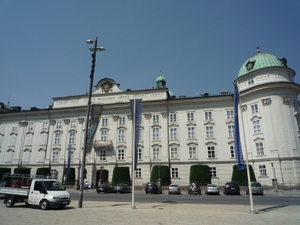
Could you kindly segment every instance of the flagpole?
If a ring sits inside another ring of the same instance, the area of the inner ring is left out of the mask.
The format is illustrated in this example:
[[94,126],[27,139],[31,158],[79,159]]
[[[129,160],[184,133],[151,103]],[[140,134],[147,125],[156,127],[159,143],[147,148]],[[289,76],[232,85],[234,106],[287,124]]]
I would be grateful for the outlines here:
[[247,173],[248,187],[249,191],[250,205],[250,214],[256,214],[256,211],[254,209],[253,198],[251,185],[251,181],[249,168],[248,157],[248,153],[246,144],[245,129],[244,123],[243,114],[241,110],[241,97],[239,87],[239,83],[240,82],[236,81],[236,85],[238,90],[239,96],[239,109],[241,116],[243,139],[244,137],[244,142],[245,155],[246,163]]
[[135,131],[136,115],[136,103],[135,92],[134,94],[134,105],[133,109],[132,128],[132,204],[131,208],[134,209],[136,209],[135,202],[135,173],[134,175],[135,167]]

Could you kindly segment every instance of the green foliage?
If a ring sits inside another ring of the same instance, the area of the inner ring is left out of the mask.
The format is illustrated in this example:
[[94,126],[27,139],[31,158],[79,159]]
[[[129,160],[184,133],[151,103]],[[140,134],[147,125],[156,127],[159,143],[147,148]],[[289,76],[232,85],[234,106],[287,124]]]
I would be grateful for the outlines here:
[[14,170],[14,174],[19,174],[30,175],[31,173],[31,168],[23,167],[18,167],[20,168],[15,168]]
[[169,166],[163,165],[155,165],[157,166],[153,166],[152,168],[150,180],[152,182],[157,182],[158,179],[162,180],[161,181],[161,185],[163,186],[167,186],[171,184],[170,170]]
[[[231,181],[235,181],[236,182],[240,185],[242,186],[247,184],[248,183],[247,174],[247,170],[238,170],[238,166],[234,164],[233,169]],[[250,177],[251,182],[256,181],[255,175],[253,169],[251,165],[249,165]]]
[[11,173],[11,168],[7,168],[1,167],[0,170],[0,180],[1,182],[3,178],[3,174],[6,173]]
[[112,184],[112,185],[116,185],[117,184],[122,183],[126,184],[131,185],[132,183],[130,178],[129,167],[115,167],[113,171]]
[[36,175],[41,175],[48,176],[46,175],[50,174],[50,168],[48,167],[43,167],[41,168],[37,168],[36,173]]
[[190,168],[190,175],[189,179],[190,183],[194,182],[199,184],[200,186],[204,186],[211,183],[211,179],[210,170],[208,165],[203,165],[199,164],[197,165],[192,165]]
[[[75,185],[75,168],[70,168],[70,169],[67,179],[65,183],[67,185]],[[67,172],[67,170],[69,169],[65,168],[63,174],[62,183],[64,183],[64,176]]]

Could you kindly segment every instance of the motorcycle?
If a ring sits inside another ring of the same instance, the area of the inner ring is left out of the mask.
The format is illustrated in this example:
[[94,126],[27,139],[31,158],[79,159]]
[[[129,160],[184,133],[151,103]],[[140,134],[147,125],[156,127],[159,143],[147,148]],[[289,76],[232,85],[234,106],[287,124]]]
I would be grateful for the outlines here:
[[201,195],[201,190],[199,188],[195,188],[193,191],[193,189],[189,187],[188,192],[187,190],[187,195],[190,195],[188,196],[193,195],[197,195],[195,196],[200,195]]

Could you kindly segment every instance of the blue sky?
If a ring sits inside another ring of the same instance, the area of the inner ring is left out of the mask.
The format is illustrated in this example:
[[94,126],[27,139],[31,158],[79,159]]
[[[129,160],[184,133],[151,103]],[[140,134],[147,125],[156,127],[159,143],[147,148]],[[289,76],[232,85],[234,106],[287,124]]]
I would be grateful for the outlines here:
[[[260,47],[261,53],[270,53],[287,59],[289,67],[300,73],[300,0],[254,0],[250,1],[234,0],[123,0],[48,0],[0,0],[0,74],[0,101],[6,104],[10,100],[10,106],[20,106],[24,109],[31,107],[45,108],[52,103],[52,97],[79,95],[88,92],[90,79],[91,55],[85,40],[98,38],[98,44],[105,47],[106,51],[97,54],[94,84],[104,77],[110,77],[120,84],[120,89],[143,89],[152,88],[162,69],[162,75],[166,78],[168,88],[177,96],[181,95],[192,96],[204,93],[217,94],[222,91],[233,91],[233,82],[237,77],[239,69],[246,60],[256,54],[256,45]],[[296,74],[295,81],[300,84],[300,75]]]

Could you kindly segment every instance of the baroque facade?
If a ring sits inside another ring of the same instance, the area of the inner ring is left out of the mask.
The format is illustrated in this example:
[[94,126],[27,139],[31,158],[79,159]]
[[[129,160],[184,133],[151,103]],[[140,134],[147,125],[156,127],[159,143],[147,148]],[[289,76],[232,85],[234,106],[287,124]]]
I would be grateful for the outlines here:
[[[192,97],[180,96],[176,97],[166,86],[166,80],[161,74],[157,79],[155,88],[139,90],[120,90],[120,85],[110,78],[101,79],[92,94],[92,104],[103,104],[102,116],[94,138],[92,151],[88,152],[86,156],[87,180],[97,185],[100,181],[99,170],[108,170],[108,181],[112,180],[112,173],[115,166],[132,166],[133,138],[132,119],[129,100],[135,98],[142,99],[142,112],[141,131],[138,148],[138,162],[137,169],[134,173],[136,185],[142,185],[149,181],[152,167],[156,165],[169,165],[172,182],[181,185],[188,185],[190,166],[197,164],[209,165],[213,183],[220,185],[231,179],[232,168],[236,163],[234,144],[234,95],[229,92],[221,92],[216,95],[205,94]],[[300,154],[299,129],[300,119],[298,97],[300,86],[294,82],[295,71],[288,67],[286,59],[280,59],[270,54],[262,54],[258,51],[256,55],[248,59],[242,66],[234,83],[238,86],[240,94],[239,117],[243,154],[253,168],[258,181],[266,185],[272,185],[272,179],[277,179],[280,185],[300,185]],[[68,146],[71,146],[71,167],[76,168],[76,179],[80,180],[80,169],[82,160],[88,95],[79,95],[53,98],[53,103],[46,109],[32,108],[24,111],[19,107],[10,107],[1,103],[0,110],[0,166],[14,168],[19,166],[30,167],[33,175],[39,167],[51,167],[52,171],[61,179],[68,160]]]

